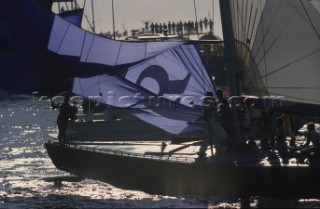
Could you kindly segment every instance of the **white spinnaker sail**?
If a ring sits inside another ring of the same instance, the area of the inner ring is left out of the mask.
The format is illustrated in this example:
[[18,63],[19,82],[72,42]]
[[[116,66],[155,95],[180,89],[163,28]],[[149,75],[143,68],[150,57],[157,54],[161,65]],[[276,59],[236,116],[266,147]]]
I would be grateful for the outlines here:
[[250,94],[256,94],[260,96],[284,96],[286,100],[315,104],[320,104],[320,0],[230,0],[234,34],[236,41],[236,53],[241,63],[244,66],[242,76],[242,92]]

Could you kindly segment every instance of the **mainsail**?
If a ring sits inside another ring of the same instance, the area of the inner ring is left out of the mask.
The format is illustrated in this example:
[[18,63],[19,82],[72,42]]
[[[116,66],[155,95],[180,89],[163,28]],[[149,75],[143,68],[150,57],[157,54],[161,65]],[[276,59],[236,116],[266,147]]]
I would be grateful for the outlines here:
[[236,52],[239,62],[242,66],[240,86],[243,93],[261,96],[280,96],[289,101],[320,105],[320,99],[319,95],[320,85],[319,79],[320,73],[320,2],[316,0],[229,0],[232,13],[233,30],[236,42]]

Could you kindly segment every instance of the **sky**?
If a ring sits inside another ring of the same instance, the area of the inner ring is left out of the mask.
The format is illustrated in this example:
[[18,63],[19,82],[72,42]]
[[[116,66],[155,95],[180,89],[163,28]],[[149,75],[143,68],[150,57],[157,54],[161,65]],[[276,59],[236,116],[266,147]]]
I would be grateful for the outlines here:
[[[144,28],[144,21],[148,21],[160,23],[167,23],[168,21],[172,21],[176,22],[181,20],[182,22],[191,20],[195,22],[196,18],[194,4],[195,2],[198,21],[205,18],[212,18],[212,14],[214,13],[214,19],[215,25],[214,30],[216,35],[222,37],[218,0],[113,0],[115,23],[115,30],[122,32],[126,28],[129,32],[133,29]],[[93,0],[96,33],[112,31],[113,30],[112,17],[112,0]],[[87,15],[88,19],[92,24],[92,0],[86,0],[85,7],[85,12]],[[89,30],[88,21],[84,18],[82,27]],[[84,0],[78,0],[78,5],[83,6],[84,4]],[[58,12],[57,4],[53,7],[53,11]],[[66,7],[65,3],[60,3],[60,6]],[[71,8],[70,3],[67,7]]]

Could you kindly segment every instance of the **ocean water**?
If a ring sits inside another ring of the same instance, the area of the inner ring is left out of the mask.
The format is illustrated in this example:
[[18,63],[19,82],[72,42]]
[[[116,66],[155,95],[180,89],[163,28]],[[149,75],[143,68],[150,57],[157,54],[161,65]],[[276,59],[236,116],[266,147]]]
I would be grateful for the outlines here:
[[[67,173],[56,169],[49,158],[44,148],[43,144],[51,138],[47,134],[56,130],[56,126],[55,121],[57,116],[57,112],[51,109],[49,103],[44,101],[39,101],[37,97],[20,96],[16,96],[0,100],[0,208],[245,208],[249,207],[254,208],[320,208],[320,200],[313,199],[311,200],[302,199],[298,200],[292,199],[276,199],[260,197],[254,197],[249,200],[242,201],[233,197],[213,196],[207,197],[191,196],[177,197],[157,195],[151,195],[140,191],[124,190],[102,182],[87,179],[81,181]],[[68,179],[60,183],[54,182],[62,178]]]

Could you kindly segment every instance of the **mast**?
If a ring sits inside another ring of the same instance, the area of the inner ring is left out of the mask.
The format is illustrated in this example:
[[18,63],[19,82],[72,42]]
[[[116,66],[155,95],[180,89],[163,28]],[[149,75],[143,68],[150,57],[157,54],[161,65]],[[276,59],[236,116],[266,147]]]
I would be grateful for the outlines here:
[[114,11],[114,1],[112,0],[112,13],[113,27],[113,38],[116,39],[115,34],[115,24]]
[[59,14],[61,13],[61,7],[60,2],[58,2],[58,6]]
[[[239,96],[238,75],[239,71],[238,66],[238,62],[235,49],[235,40],[232,25],[232,20],[230,4],[230,0],[220,0],[220,4],[221,18],[222,26],[224,41],[224,55],[227,61],[227,71],[229,75],[229,86],[231,90],[231,96]],[[243,144],[244,142],[242,139],[243,131],[240,127],[240,124],[238,119],[237,112],[236,107],[235,109],[234,99],[230,98],[229,103],[230,101],[232,109],[233,115],[233,122],[232,120],[234,131],[234,140],[236,144]]]
[[92,29],[94,33],[96,32],[95,29],[95,18],[94,9],[94,5],[93,0],[91,0],[91,4],[92,14]]
[[[194,0],[194,8],[195,12],[196,24],[198,23],[197,14],[196,4],[196,0]],[[199,32],[199,30],[197,30],[198,41],[200,39]]]
[[[214,17],[215,11],[214,12],[215,7],[214,4],[215,4],[214,0],[212,0],[212,20],[214,23],[215,25],[215,21]],[[213,27],[212,35],[214,35],[214,31],[215,31]]]
[[239,95],[238,82],[238,71],[237,58],[235,48],[235,42],[233,30],[232,25],[232,21],[230,5],[230,1],[228,0],[219,0],[220,4],[221,18],[223,34],[224,42],[224,53],[226,58],[227,56],[227,68],[229,76],[229,83],[231,91],[231,96],[237,96]]

